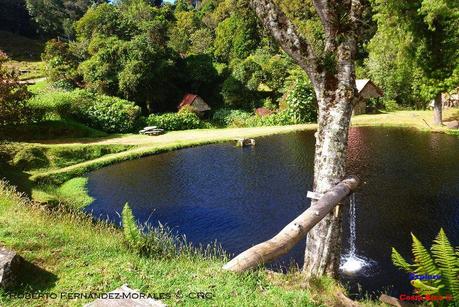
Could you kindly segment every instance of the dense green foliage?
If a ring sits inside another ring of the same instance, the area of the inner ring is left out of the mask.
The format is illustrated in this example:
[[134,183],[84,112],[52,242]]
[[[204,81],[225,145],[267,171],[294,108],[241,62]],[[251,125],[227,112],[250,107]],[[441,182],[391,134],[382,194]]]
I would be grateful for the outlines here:
[[26,100],[32,95],[24,84],[20,84],[16,74],[10,70],[4,67],[4,63],[7,59],[7,56],[0,49],[0,126],[11,125],[15,125],[23,123],[29,123],[38,121],[42,118],[43,114],[40,110],[31,108]]
[[190,129],[204,128],[205,124],[201,121],[197,115],[185,109],[186,110],[176,113],[165,113],[160,115],[152,114],[147,118],[147,124],[150,126],[156,126],[166,130],[167,131],[183,130]]
[[62,118],[67,118],[76,120],[85,124],[92,128],[99,129],[106,132],[130,132],[137,128],[140,117],[140,108],[132,102],[115,97],[98,94],[85,90],[78,89],[70,92],[60,91],[56,91],[40,94],[34,97],[30,100],[30,104],[33,108],[42,109],[46,109],[48,115],[52,114],[56,114]]
[[317,118],[317,111],[315,101],[315,96],[312,87],[306,79],[301,77],[297,79],[297,80],[292,89],[288,94],[286,98],[286,111],[288,115],[292,122],[297,124],[301,123],[310,122],[315,122]]
[[38,24],[41,31],[47,34],[73,36],[73,23],[81,17],[90,6],[100,3],[106,2],[106,0],[26,0],[26,6],[29,13],[37,24]]
[[420,294],[432,294],[451,295],[455,298],[459,297],[459,247],[453,248],[442,228],[433,242],[430,253],[412,233],[412,241],[413,239],[412,249],[414,257],[414,263],[410,264],[400,255],[396,249],[392,248],[392,261],[397,267],[409,273],[414,273],[418,275],[440,275],[441,279],[425,280],[414,279],[411,284],[418,290]]
[[440,93],[454,88],[459,85],[459,3],[454,0],[443,0],[435,1],[427,0],[405,1],[387,1],[373,0],[374,18],[377,23],[378,30],[368,45],[369,56],[366,62],[366,68],[368,75],[384,89],[386,102],[395,101],[404,106],[410,106],[425,107],[427,103]]
[[[46,75],[53,86],[65,89],[84,88],[105,96],[111,96],[134,102],[146,117],[152,113],[151,122],[163,122],[167,129],[180,129],[202,127],[196,120],[188,120],[188,127],[178,123],[184,118],[165,113],[175,111],[183,96],[188,93],[199,94],[216,114],[216,124],[222,127],[224,120],[217,119],[230,109],[249,113],[226,120],[230,126],[269,125],[310,122],[316,120],[316,100],[303,70],[288,57],[262,28],[246,0],[204,0],[195,7],[187,1],[178,1],[174,4],[148,0],[101,1],[97,0],[60,1],[27,0],[28,9],[43,31],[60,35],[67,34],[71,40],[52,40],[48,42],[42,57],[46,64]],[[357,59],[357,74],[359,78],[371,78],[385,93],[383,106],[379,101],[371,102],[375,109],[384,106],[388,110],[396,109],[400,106],[425,108],[429,100],[443,92],[458,86],[459,9],[455,0],[419,0],[408,2],[369,0],[364,2],[363,29]],[[323,54],[324,30],[311,0],[281,0],[277,3],[298,28],[299,34],[307,38],[324,65],[334,65],[335,59],[330,55]],[[111,132],[133,131],[135,125],[108,125],[108,119],[95,112],[70,117],[77,120],[86,119],[86,125]],[[273,110],[275,114],[265,119],[252,116],[254,109],[263,106]],[[121,116],[112,110],[108,114],[118,121]],[[108,103],[103,103],[99,108],[107,111]]]
[[140,107],[145,115],[174,111],[185,93],[194,93],[200,95],[214,110],[223,107],[250,110],[262,106],[267,98],[273,102],[272,107],[276,108],[288,86],[288,78],[297,74],[300,69],[274,44],[268,36],[261,32],[254,14],[243,0],[228,0],[224,1],[206,0],[197,9],[184,2],[179,2],[174,5],[166,4],[158,7],[146,0],[134,0],[94,5],[75,23],[75,41],[67,42],[49,41],[43,57],[47,64],[47,72],[51,82],[89,88],[107,95],[116,96],[133,101]]

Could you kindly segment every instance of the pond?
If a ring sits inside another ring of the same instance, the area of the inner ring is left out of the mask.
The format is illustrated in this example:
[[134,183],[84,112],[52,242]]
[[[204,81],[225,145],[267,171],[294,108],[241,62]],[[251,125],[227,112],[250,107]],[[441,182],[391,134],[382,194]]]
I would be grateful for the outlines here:
[[[258,138],[256,147],[237,148],[229,143],[190,148],[117,164],[90,173],[88,187],[90,195],[96,199],[86,210],[91,211],[95,217],[109,219],[117,223],[124,203],[129,202],[136,217],[142,222],[166,224],[195,244],[206,244],[217,240],[227,252],[235,254],[271,237],[310,205],[305,193],[311,189],[313,172],[314,131]],[[396,269],[390,261],[391,247],[396,247],[404,257],[410,259],[411,231],[428,246],[442,226],[454,245],[459,245],[459,138],[442,134],[426,133],[408,129],[380,128],[352,128],[349,135],[348,173],[358,175],[365,183],[355,195],[356,221],[356,251],[359,256],[368,260],[370,267],[351,277],[341,276],[353,292],[375,294],[384,289],[394,295],[411,292],[408,275]],[[294,264],[302,266],[304,241],[275,264],[279,268]],[[349,207],[345,206],[346,214],[344,220],[343,255],[349,250]]]

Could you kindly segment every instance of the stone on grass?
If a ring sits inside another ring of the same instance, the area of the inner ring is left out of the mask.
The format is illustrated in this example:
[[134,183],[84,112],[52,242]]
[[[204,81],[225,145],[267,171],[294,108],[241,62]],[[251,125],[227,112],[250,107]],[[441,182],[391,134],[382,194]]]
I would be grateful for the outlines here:
[[13,288],[17,283],[21,267],[24,265],[24,259],[15,252],[7,249],[1,246],[0,247],[0,287],[5,289],[9,288]]

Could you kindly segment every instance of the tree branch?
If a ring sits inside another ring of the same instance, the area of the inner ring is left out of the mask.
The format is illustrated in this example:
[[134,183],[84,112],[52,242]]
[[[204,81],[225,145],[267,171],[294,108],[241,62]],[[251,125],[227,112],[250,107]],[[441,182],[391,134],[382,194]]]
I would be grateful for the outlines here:
[[333,51],[336,47],[335,41],[336,35],[338,31],[337,27],[338,25],[338,20],[336,12],[337,11],[330,7],[333,1],[325,0],[313,0],[314,6],[323,26],[325,34],[325,41],[326,39],[325,47],[325,51]]
[[317,58],[308,42],[303,38],[299,36],[296,26],[290,22],[286,15],[282,11],[272,0],[251,0],[250,3],[256,14],[265,28],[269,30],[274,38],[285,52],[291,56],[297,63],[301,67],[306,71],[314,86],[319,85],[318,72],[320,71]]

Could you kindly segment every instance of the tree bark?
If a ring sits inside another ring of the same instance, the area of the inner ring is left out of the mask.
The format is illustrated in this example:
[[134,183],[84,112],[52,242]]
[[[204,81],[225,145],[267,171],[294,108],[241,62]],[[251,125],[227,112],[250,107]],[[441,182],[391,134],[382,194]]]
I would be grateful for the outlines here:
[[[363,6],[359,0],[312,0],[323,26],[325,37],[325,46],[322,55],[316,55],[308,42],[298,34],[296,28],[272,0],[251,0],[251,5],[265,28],[269,30],[281,47],[305,70],[312,82],[318,102],[319,109],[318,116],[318,130],[316,134],[316,138],[313,191],[324,194],[344,178],[345,169],[348,132],[352,111],[352,107],[357,95],[355,87],[355,70],[354,63],[356,51],[358,33],[361,28],[359,24]],[[308,233],[303,271],[308,276],[318,276],[326,274],[337,276],[340,254],[342,213],[338,212],[335,216],[331,212]],[[317,201],[312,201],[311,208],[317,207]]]
[[441,124],[442,126],[442,102],[441,93],[440,93],[435,97],[434,102],[434,125],[440,126]]

